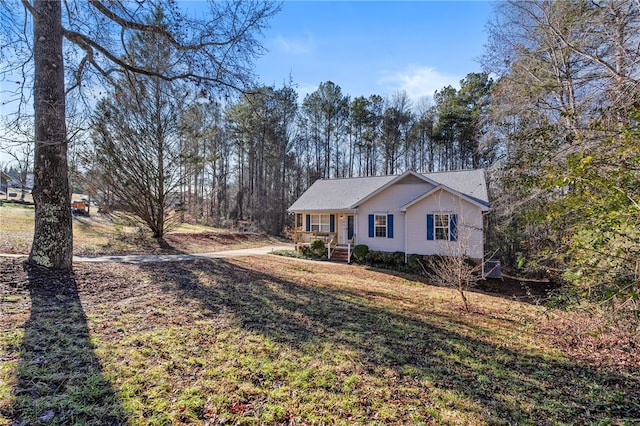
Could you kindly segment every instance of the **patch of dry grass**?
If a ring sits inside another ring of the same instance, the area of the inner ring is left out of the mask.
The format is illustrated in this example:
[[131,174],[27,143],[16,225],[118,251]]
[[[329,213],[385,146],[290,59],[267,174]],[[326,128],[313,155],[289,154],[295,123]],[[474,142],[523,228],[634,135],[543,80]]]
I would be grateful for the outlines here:
[[[454,290],[425,285],[406,276],[396,276],[352,266],[266,256],[250,258],[142,265],[81,264],[64,292],[33,291],[34,277],[28,278],[15,260],[0,260],[2,289],[0,328],[0,425],[15,422],[37,423],[52,415],[47,424],[100,424],[105,417],[115,423],[140,424],[472,424],[630,424],[640,418],[638,366],[603,368],[566,356],[535,328],[542,312],[539,307],[471,292],[472,313],[463,312]],[[73,339],[81,342],[68,349],[61,343]]]
[[[124,216],[104,215],[95,213],[89,217],[81,216],[73,216],[74,254],[87,256],[127,254],[142,254],[201,253],[260,246],[277,242],[275,238],[263,234],[243,233],[190,224],[180,224],[166,234],[164,241],[153,239],[147,230],[134,224]],[[33,236],[34,208],[30,206],[4,204],[0,209],[0,252],[4,253],[25,254],[29,252]]]
[[30,246],[33,237],[34,217],[34,212],[33,207],[21,206],[13,206],[5,204],[0,207],[0,251],[8,253],[23,253],[24,248]]

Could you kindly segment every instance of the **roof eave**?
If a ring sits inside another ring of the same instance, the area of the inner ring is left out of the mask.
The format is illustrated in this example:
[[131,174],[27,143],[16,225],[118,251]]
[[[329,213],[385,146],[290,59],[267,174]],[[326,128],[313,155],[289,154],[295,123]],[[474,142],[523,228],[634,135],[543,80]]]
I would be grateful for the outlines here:
[[400,207],[400,211],[406,212],[407,209],[413,205],[427,198],[435,193],[440,190],[443,190],[464,199],[480,208],[483,212],[489,210],[489,207],[482,202],[479,201],[468,195],[455,190],[443,184],[438,184],[436,187],[406,204]]
[[351,212],[356,209],[349,207],[343,207],[339,208],[291,208],[287,209],[287,212],[291,213],[300,212],[339,212],[337,213],[343,212],[348,213],[346,212]]

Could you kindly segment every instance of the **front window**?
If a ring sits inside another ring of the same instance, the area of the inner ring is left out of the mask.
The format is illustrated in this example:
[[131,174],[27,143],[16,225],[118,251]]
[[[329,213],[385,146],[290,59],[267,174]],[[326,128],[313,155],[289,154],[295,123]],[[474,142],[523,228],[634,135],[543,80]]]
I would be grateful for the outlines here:
[[375,227],[375,237],[387,237],[387,216],[385,215],[375,215],[374,221]]
[[302,220],[303,215],[300,213],[296,213],[295,218],[295,229],[300,230],[303,228],[303,218]]
[[450,216],[449,214],[435,214],[435,227],[434,225],[435,233],[435,240],[450,240],[449,236],[450,228],[449,224]]
[[326,214],[327,215],[311,215],[310,226],[311,224],[311,231],[326,232],[330,232],[330,215]]

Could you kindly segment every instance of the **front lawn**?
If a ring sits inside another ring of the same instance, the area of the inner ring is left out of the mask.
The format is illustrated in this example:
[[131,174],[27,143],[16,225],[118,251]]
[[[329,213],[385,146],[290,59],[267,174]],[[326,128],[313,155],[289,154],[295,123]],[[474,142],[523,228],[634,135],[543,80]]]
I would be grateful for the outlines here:
[[0,425],[21,424],[345,424],[632,424],[640,419],[640,383],[638,365],[602,365],[563,354],[558,337],[550,340],[547,331],[571,318],[568,314],[476,292],[470,295],[473,313],[464,313],[453,290],[425,285],[410,278],[372,271],[356,266],[305,261],[274,256],[261,257],[159,264],[77,264],[75,277],[27,275],[18,260],[0,259]]
[[[73,216],[73,228],[74,254],[84,256],[141,254],[153,254],[203,253],[257,247],[282,242],[276,238],[265,234],[241,232],[198,225],[178,224],[168,232],[162,240],[152,238],[150,231],[121,214],[113,215],[97,213],[93,208],[91,216]],[[34,229],[34,206],[26,206],[5,204],[0,206],[0,253],[26,254],[30,252]]]

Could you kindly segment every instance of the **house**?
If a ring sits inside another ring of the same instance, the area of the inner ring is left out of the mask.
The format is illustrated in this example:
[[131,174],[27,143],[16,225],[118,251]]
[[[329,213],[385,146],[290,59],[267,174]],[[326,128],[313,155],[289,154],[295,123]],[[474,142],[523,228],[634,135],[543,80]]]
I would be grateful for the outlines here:
[[295,242],[297,247],[307,244],[314,238],[324,238],[328,245],[327,249],[330,259],[334,251],[346,250],[348,261],[352,245],[365,244],[372,250],[390,252],[401,251],[407,256],[411,254],[434,255],[450,255],[465,254],[474,259],[482,260],[484,256],[484,214],[490,211],[484,169],[446,172],[420,173],[409,171],[401,175],[318,180],[289,207],[288,211],[294,214]]
[[9,182],[11,178],[11,176],[10,176],[5,173],[1,171],[0,172],[0,194],[5,196],[5,198],[8,194]]

